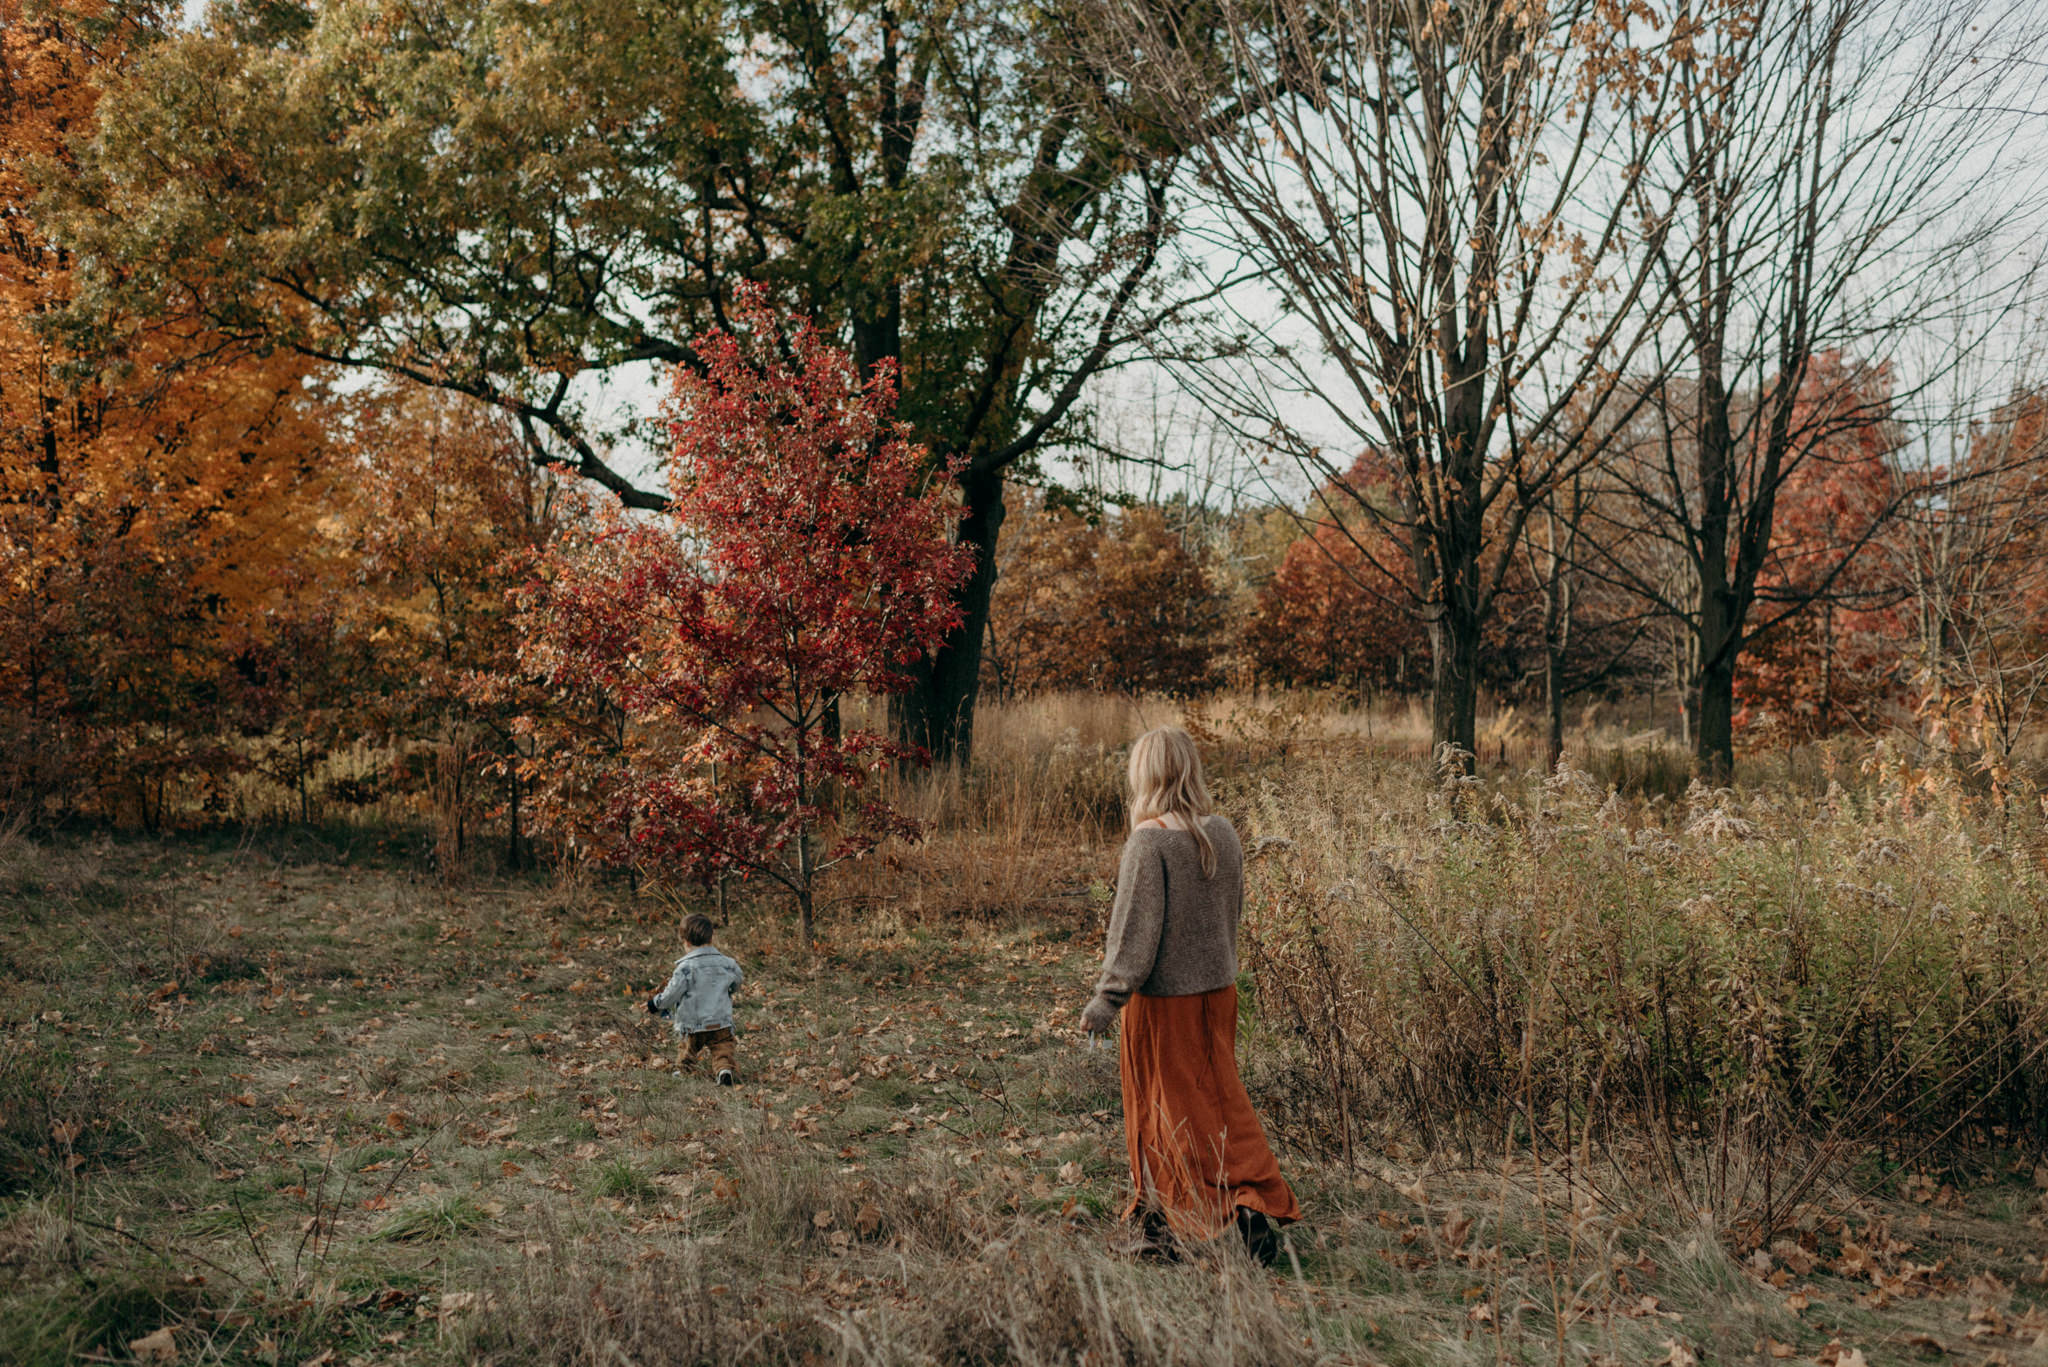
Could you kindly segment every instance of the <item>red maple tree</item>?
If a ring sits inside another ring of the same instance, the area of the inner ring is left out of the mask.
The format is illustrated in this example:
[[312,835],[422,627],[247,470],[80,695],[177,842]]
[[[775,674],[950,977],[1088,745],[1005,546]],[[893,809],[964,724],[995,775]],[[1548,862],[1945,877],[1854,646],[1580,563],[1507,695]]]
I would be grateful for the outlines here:
[[[1279,566],[1259,592],[1244,633],[1244,645],[1259,678],[1287,686],[1341,689],[1362,702],[1375,690],[1404,690],[1411,676],[1427,679],[1427,642],[1413,611],[1412,573],[1404,550],[1385,526],[1357,511],[1346,499],[1327,490],[1309,501],[1302,534],[1289,543]],[[1361,456],[1343,481],[1364,495],[1384,502],[1392,497],[1389,479],[1380,463]]]
[[670,505],[662,514],[596,513],[593,532],[538,559],[535,579],[522,593],[523,664],[559,694],[610,700],[622,723],[607,743],[549,749],[534,773],[587,812],[583,832],[610,861],[682,870],[707,883],[728,871],[767,876],[795,895],[805,942],[811,941],[814,883],[829,866],[916,826],[862,789],[905,750],[878,733],[840,727],[839,700],[855,693],[886,694],[908,687],[907,667],[957,623],[956,589],[972,567],[950,533],[960,513],[943,470],[894,418],[895,372],[884,364],[864,381],[851,356],[826,342],[809,321],[781,316],[755,293],[737,307],[738,331],[711,330],[692,344],[703,371],[677,369],[671,410]]
[[1909,636],[1894,559],[1887,541],[1901,502],[1901,474],[1891,458],[1900,438],[1890,417],[1891,369],[1887,364],[1856,365],[1836,352],[1816,357],[1804,381],[1797,414],[1799,422],[1823,433],[1790,471],[1780,490],[1768,558],[1758,579],[1758,614],[1765,624],[1746,651],[1736,682],[1736,724],[1754,740],[1790,743],[1824,737],[1843,724],[1868,732],[1886,706],[1900,701],[1903,678],[1901,642]]

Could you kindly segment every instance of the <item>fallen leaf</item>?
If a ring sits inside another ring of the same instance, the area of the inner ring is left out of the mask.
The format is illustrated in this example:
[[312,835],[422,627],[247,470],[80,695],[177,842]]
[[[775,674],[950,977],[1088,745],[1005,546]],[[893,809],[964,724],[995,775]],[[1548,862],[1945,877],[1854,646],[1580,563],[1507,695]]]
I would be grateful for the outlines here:
[[1077,1162],[1070,1161],[1061,1165],[1057,1174],[1061,1182],[1066,1185],[1079,1185],[1083,1179],[1084,1174],[1081,1165]]
[[140,1361],[164,1363],[177,1362],[178,1354],[172,1327],[163,1326],[149,1334],[128,1343],[128,1350]]
[[1781,1240],[1773,1244],[1771,1251],[1774,1257],[1796,1276],[1805,1277],[1812,1271],[1814,1264],[1812,1256],[1804,1247],[1790,1240]]
[[834,1223],[834,1217],[832,1212],[828,1210],[818,1210],[812,1218],[812,1222],[815,1227],[821,1230],[829,1228]]
[[1667,1353],[1655,1363],[1652,1367],[1698,1367],[1699,1360],[1695,1352],[1682,1342],[1674,1339],[1668,1339],[1663,1341]]
[[335,1350],[329,1348],[312,1357],[302,1361],[298,1367],[326,1367],[336,1358]]
[[1924,1333],[1915,1333],[1907,1336],[1904,1341],[1906,1345],[1929,1357],[1944,1355],[1947,1351],[1945,1345],[1931,1335]]
[[1792,1345],[1767,1337],[1765,1343],[1769,1356],[1774,1359],[1784,1359],[1793,1357],[1797,1355],[1797,1351]]
[[864,1236],[869,1236],[875,1233],[881,1223],[881,1211],[871,1202],[862,1205],[855,1217],[855,1228]]

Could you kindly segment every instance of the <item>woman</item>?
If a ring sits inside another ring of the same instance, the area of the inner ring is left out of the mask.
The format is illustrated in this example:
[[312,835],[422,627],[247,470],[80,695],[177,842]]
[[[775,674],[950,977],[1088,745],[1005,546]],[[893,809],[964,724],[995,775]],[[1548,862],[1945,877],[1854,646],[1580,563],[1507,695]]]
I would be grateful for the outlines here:
[[1243,893],[1242,854],[1237,835],[1227,818],[1212,813],[1198,752],[1185,730],[1167,726],[1145,733],[1134,745],[1129,762],[1133,830],[1123,850],[1101,977],[1081,1021],[1090,1034],[1105,1034],[1123,1014],[1119,1059],[1134,1196],[1124,1218],[1143,1213],[1147,1235],[1208,1239],[1234,1223],[1254,1256],[1269,1263],[1278,1251],[1274,1226],[1298,1220],[1300,1214],[1251,1106],[1236,1066],[1237,964],[1235,940]]

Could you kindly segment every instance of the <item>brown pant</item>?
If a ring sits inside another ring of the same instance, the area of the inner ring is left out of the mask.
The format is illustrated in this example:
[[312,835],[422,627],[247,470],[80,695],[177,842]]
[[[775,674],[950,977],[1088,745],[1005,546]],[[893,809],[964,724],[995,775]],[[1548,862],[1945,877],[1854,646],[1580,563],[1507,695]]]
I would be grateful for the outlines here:
[[735,1032],[729,1027],[719,1027],[709,1030],[693,1032],[685,1037],[679,1062],[683,1068],[693,1068],[702,1054],[709,1054],[713,1075],[720,1071],[735,1071]]

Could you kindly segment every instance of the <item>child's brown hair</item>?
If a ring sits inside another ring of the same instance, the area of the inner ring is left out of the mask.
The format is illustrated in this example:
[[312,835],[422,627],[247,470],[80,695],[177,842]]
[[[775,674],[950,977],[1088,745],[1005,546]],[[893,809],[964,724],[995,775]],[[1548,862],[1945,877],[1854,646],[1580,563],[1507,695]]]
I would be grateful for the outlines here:
[[693,947],[703,946],[710,943],[713,937],[713,924],[709,918],[702,914],[692,914],[686,918],[683,924],[683,932],[686,942]]

